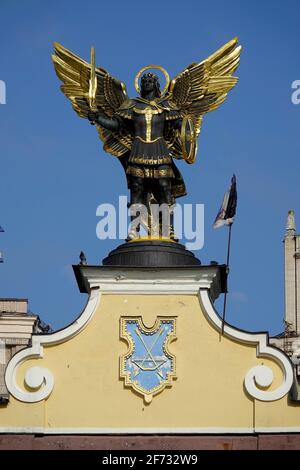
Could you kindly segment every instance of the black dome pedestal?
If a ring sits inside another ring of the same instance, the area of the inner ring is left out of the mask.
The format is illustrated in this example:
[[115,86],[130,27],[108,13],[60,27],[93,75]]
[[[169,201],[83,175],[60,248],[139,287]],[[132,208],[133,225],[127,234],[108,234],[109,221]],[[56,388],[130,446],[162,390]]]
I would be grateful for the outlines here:
[[193,253],[189,251],[181,244],[177,242],[158,240],[150,240],[133,241],[125,243],[116,248],[115,250],[111,251],[107,257],[103,259],[103,266],[125,266],[148,267],[197,266],[201,265],[201,262],[195,257]]

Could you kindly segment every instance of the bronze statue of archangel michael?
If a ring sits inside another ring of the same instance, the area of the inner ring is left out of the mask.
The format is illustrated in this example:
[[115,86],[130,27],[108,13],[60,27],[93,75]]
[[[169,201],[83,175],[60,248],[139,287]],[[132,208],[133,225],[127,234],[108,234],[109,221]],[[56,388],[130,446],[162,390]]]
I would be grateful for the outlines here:
[[[153,65],[142,68],[136,76],[135,86],[139,96],[135,98],[129,98],[124,84],[113,77],[103,68],[95,66],[95,57],[93,47],[91,54],[91,63],[86,62],[59,44],[55,43],[55,52],[52,57],[57,75],[64,82],[60,89],[70,100],[74,109],[79,116],[87,119],[96,126],[100,138],[104,144],[104,150],[119,159],[125,171],[130,192],[130,206],[143,204],[149,206],[149,200],[172,207],[176,198],[186,195],[185,183],[173,159],[183,159],[190,164],[195,162],[197,150],[197,138],[199,134],[204,114],[217,108],[225,99],[229,91],[235,86],[237,79],[233,74],[239,64],[241,47],[237,45],[238,38],[234,38],[202,62],[196,62],[189,65],[171,81],[167,72],[161,66]],[[158,69],[165,75],[166,83],[162,91],[157,76],[148,70]],[[128,239],[134,239],[140,237],[135,230],[129,230]],[[175,238],[171,222],[169,238]]]

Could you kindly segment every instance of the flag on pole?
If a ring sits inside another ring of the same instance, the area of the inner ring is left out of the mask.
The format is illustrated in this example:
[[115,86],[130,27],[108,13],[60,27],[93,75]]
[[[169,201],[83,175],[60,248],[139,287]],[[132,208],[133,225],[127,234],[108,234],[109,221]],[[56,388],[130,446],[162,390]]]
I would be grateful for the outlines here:
[[236,178],[234,173],[231,180],[231,186],[225,194],[219,211],[213,224],[213,228],[219,228],[224,225],[230,225],[233,223],[237,205],[237,197]]

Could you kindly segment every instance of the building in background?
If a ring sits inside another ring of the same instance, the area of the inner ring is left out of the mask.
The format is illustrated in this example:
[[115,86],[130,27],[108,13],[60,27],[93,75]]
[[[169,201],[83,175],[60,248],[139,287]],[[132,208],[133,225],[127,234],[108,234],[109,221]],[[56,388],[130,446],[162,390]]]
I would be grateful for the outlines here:
[[[22,349],[30,345],[31,339],[33,333],[46,333],[50,332],[51,328],[40,320],[39,316],[31,313],[28,309],[28,299],[6,298],[0,298],[0,404],[6,404],[9,400],[9,396],[4,377],[6,366],[13,355]],[[4,262],[3,254],[0,250],[0,263]],[[0,234],[5,231],[0,225]]]
[[49,332],[50,328],[42,323],[38,316],[33,314],[28,311],[28,299],[4,298],[0,298],[0,405],[9,402],[9,395],[5,384],[4,375],[6,366],[13,355],[22,349],[30,345],[31,339],[33,333],[42,333]]
[[296,233],[295,215],[293,210],[288,211],[286,230],[284,240],[284,266],[285,302],[284,325],[284,332],[275,337],[271,338],[270,342],[283,350],[288,355],[292,362],[294,367],[294,385],[291,390],[290,397],[296,401],[300,401],[300,235]]

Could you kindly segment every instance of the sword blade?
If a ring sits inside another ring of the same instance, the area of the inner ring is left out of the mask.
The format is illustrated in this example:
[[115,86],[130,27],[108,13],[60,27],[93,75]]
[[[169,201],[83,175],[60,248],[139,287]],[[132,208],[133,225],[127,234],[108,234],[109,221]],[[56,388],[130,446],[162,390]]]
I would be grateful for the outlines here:
[[96,101],[97,81],[97,79],[95,69],[95,48],[91,46],[91,70],[89,84],[89,96],[88,94],[89,101],[89,105],[92,111],[96,111],[97,110]]

